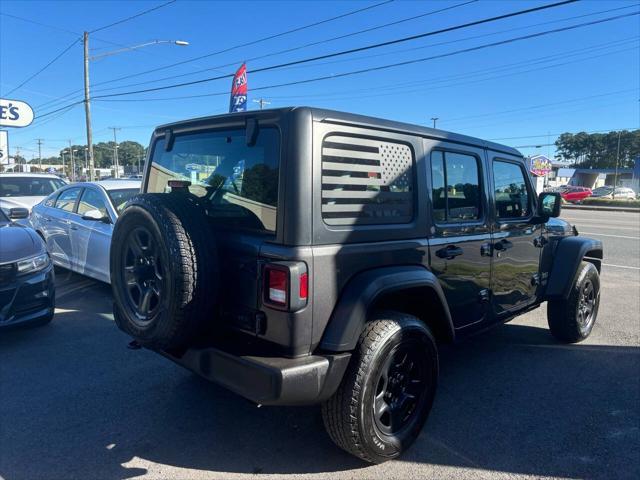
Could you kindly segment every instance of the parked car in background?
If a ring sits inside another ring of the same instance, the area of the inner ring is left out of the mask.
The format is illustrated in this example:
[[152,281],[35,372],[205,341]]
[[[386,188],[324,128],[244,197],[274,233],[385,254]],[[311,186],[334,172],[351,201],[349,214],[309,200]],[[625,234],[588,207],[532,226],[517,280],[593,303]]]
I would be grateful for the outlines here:
[[586,187],[566,186],[562,188],[560,193],[563,199],[568,202],[574,203],[578,203],[591,196],[592,194],[592,190]]
[[597,198],[605,198],[610,195],[611,195],[613,191],[613,187],[609,186],[604,186],[596,188],[592,192],[592,197]]
[[[67,183],[54,174],[14,173],[0,173],[0,209],[3,210],[7,217],[11,218],[11,208],[26,208],[30,212],[33,206],[41,201],[47,196],[66,184]],[[26,219],[21,222],[26,224],[28,221]]]
[[[44,243],[32,228],[14,222],[0,209],[0,328],[21,324],[39,324],[48,323],[54,317],[55,297],[54,274],[52,265]],[[28,214],[28,209],[17,207],[13,211],[14,217],[26,218]]]
[[77,183],[67,186],[53,193],[33,208],[31,222],[34,228],[44,239],[54,264],[105,282],[109,283],[109,253],[113,226],[125,204],[133,196],[139,192],[141,182],[132,180],[114,180],[110,181]]

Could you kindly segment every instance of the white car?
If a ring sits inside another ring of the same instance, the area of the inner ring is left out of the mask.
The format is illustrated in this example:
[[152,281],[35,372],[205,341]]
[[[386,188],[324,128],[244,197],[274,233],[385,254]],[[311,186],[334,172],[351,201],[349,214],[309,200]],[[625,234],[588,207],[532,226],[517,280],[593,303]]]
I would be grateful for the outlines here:
[[44,239],[49,253],[54,264],[105,282],[110,283],[109,254],[113,226],[127,201],[139,192],[141,183],[137,180],[111,180],[96,182],[83,182],[71,184],[50,195],[34,207],[31,216],[31,224],[38,234]]
[[33,206],[41,201],[46,197],[66,184],[65,182],[56,175],[43,173],[0,173],[0,207],[5,213],[9,217],[12,208],[26,208],[31,212]]
[[[636,194],[631,188],[623,187],[617,187],[615,190],[615,199],[636,199]],[[609,195],[608,194],[608,198],[614,198],[614,194],[613,193]]]

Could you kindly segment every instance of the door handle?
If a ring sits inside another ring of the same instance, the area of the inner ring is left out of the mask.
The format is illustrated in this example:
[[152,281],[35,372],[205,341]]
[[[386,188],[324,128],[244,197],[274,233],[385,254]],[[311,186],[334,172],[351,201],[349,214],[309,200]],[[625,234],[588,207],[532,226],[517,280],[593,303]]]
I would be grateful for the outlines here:
[[509,249],[513,247],[513,243],[505,239],[503,239],[498,242],[494,244],[494,249],[498,251],[504,251]]
[[464,253],[463,249],[454,245],[449,245],[440,249],[435,252],[437,257],[445,259],[450,260]]

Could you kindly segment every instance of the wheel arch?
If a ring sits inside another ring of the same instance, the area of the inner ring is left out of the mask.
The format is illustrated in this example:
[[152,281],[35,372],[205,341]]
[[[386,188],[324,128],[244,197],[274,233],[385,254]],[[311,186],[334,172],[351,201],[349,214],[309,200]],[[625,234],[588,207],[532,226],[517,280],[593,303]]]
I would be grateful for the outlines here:
[[602,265],[603,253],[602,241],[584,237],[575,236],[561,239],[558,244],[554,253],[553,265],[550,273],[545,296],[545,300],[564,299],[568,298],[574,278],[581,262],[586,261],[592,263],[600,274]]
[[377,268],[360,273],[350,280],[344,289],[337,304],[334,309],[319,346],[323,350],[340,352],[353,350],[356,346],[358,339],[373,311],[377,309],[393,310],[414,315],[430,327],[437,340],[443,342],[452,342],[455,338],[455,332],[448,307],[441,286],[433,273],[421,266],[402,266]]

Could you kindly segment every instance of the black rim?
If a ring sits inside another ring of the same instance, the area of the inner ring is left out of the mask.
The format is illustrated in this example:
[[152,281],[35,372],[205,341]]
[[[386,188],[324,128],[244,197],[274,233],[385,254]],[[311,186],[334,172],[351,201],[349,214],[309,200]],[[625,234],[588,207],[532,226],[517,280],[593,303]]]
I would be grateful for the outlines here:
[[417,416],[426,394],[428,379],[428,362],[425,350],[425,345],[419,342],[408,342],[400,345],[390,353],[382,368],[376,387],[373,405],[373,412],[376,426],[383,434],[394,435],[405,428]]
[[596,303],[596,293],[593,284],[590,280],[586,280],[582,286],[580,293],[577,310],[578,323],[583,329],[588,327],[592,321],[594,316]]
[[138,226],[130,232],[124,242],[123,255],[124,268],[122,272],[127,301],[137,320],[136,322],[141,326],[148,324],[160,308],[165,279],[165,271],[157,243],[149,230],[144,227]]

